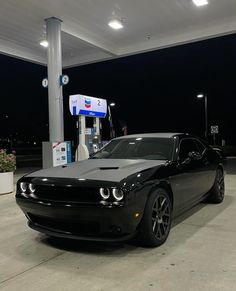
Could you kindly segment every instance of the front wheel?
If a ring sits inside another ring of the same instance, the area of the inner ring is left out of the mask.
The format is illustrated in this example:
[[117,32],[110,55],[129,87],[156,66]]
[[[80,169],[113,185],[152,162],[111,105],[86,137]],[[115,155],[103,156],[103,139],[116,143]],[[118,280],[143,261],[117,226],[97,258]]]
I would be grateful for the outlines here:
[[171,217],[172,207],[171,203],[170,198],[166,190],[162,188],[158,188],[156,191],[151,194],[147,202],[142,220],[139,227],[139,232],[138,236],[139,240],[142,245],[150,247],[154,247],[159,246],[165,242],[169,234],[171,226]]

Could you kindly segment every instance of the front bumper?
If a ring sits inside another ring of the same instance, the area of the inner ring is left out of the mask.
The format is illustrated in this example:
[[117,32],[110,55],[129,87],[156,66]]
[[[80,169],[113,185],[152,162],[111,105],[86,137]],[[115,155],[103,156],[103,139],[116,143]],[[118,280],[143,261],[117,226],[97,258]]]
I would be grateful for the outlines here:
[[16,196],[16,201],[28,219],[28,225],[33,229],[51,236],[70,238],[83,240],[104,241],[115,242],[128,240],[135,236],[137,227],[141,219],[141,215],[135,219],[134,215],[137,211],[136,207],[131,204],[129,205],[91,205],[69,204],[65,204],[53,202],[46,202],[28,199],[18,194]]

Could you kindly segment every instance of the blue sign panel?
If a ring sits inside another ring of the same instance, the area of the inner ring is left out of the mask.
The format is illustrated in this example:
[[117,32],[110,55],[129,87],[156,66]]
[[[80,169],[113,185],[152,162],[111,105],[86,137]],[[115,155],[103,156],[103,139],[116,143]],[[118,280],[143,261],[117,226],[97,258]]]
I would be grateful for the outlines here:
[[84,115],[94,117],[98,117],[103,118],[107,115],[105,114],[107,113],[99,112],[84,110],[80,110],[79,113],[79,115]]
[[72,161],[71,145],[71,142],[66,142],[66,146],[67,158],[67,163],[71,163]]

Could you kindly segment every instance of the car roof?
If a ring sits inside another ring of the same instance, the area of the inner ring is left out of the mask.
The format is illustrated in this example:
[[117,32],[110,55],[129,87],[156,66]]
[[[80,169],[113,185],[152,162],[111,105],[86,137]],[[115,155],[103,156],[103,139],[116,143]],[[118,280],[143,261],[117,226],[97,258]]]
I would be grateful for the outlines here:
[[172,138],[176,136],[186,136],[189,134],[179,133],[168,133],[164,132],[162,133],[149,133],[137,134],[122,136],[115,139],[119,139],[134,138]]

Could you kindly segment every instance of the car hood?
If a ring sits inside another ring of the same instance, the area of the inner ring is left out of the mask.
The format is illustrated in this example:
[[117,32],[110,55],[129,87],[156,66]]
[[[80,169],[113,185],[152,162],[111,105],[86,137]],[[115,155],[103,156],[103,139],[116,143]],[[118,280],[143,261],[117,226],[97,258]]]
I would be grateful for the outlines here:
[[37,177],[60,178],[73,178],[80,179],[97,180],[119,182],[125,178],[131,175],[156,166],[164,165],[167,161],[159,160],[135,160],[113,159],[91,159],[72,163],[65,166],[60,166],[52,168],[45,169],[34,172],[25,177]]

